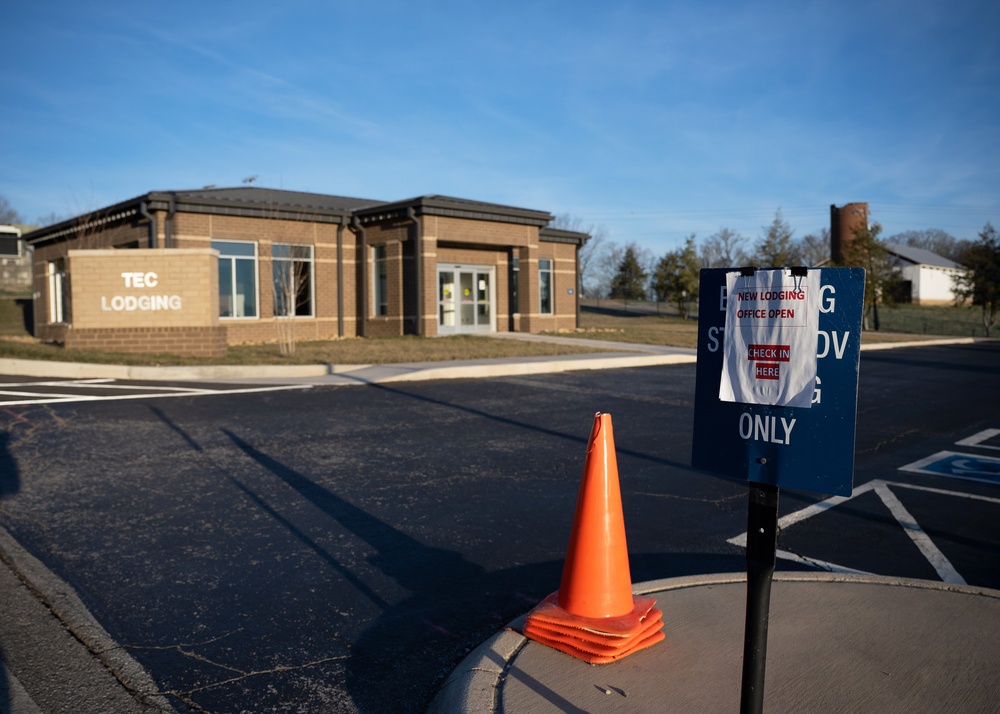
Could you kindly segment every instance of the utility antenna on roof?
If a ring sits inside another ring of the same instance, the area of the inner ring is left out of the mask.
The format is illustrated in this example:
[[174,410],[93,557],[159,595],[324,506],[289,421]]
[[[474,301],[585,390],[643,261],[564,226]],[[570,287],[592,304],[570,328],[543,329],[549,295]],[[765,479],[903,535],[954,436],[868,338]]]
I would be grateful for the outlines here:
[[253,175],[247,177],[242,180],[242,183],[246,185],[251,185],[258,179],[258,175]]

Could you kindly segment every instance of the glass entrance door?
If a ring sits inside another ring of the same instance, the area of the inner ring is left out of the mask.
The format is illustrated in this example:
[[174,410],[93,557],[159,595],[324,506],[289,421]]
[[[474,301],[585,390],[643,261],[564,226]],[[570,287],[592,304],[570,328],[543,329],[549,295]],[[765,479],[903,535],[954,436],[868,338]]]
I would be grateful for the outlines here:
[[486,266],[472,266],[455,265],[438,267],[438,334],[451,334],[471,332],[494,332],[493,312],[494,268]]

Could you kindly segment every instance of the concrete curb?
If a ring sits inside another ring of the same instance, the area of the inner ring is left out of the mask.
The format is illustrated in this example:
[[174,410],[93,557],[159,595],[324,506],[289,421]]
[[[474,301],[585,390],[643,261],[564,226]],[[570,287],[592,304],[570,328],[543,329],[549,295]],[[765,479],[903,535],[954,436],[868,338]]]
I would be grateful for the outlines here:
[[[477,647],[462,661],[445,681],[429,707],[428,714],[491,714],[498,711],[498,692],[510,663],[529,641],[520,632],[526,619],[526,614],[508,624],[504,629]],[[950,592],[1000,599],[1000,590],[932,581],[876,575],[818,572],[777,572],[772,579],[776,582],[849,583],[884,585]],[[635,583],[632,591],[637,595],[648,595],[686,588],[746,582],[746,573],[737,572],[688,576]]]
[[0,527],[0,558],[32,593],[38,598],[80,643],[111,672],[125,690],[145,707],[170,714],[176,711],[162,694],[150,675],[129,653],[120,646],[96,620],[70,585],[57,576],[16,541],[5,528]]
[[918,340],[902,342],[885,342],[861,344],[861,351],[873,351],[907,347],[936,346],[948,345],[971,344],[986,341],[992,341],[992,338],[970,338],[946,338],[930,340]]

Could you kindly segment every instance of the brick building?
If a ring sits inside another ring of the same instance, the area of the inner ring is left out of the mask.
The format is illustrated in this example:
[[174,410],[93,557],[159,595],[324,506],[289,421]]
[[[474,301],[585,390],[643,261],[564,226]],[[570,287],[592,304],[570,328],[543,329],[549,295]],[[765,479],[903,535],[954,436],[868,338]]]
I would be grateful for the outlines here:
[[25,235],[34,252],[35,336],[71,347],[89,347],[116,351],[220,354],[228,344],[274,341],[291,329],[295,340],[516,331],[535,332],[575,327],[577,318],[577,251],[586,235],[547,227],[553,216],[546,212],[433,195],[388,202],[249,187],[149,193]]

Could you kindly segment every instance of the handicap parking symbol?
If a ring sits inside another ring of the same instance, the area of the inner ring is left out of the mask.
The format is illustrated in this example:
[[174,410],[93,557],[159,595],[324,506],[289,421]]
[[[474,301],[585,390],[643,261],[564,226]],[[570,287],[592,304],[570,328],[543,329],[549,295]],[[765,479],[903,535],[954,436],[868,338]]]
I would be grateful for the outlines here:
[[903,471],[930,474],[1000,484],[1000,459],[996,458],[949,451],[943,451],[899,468]]

